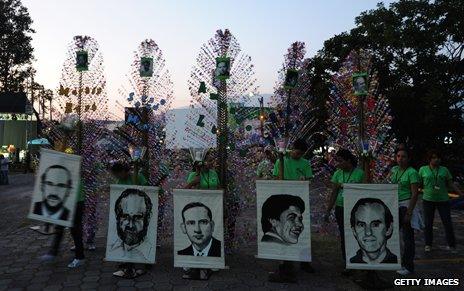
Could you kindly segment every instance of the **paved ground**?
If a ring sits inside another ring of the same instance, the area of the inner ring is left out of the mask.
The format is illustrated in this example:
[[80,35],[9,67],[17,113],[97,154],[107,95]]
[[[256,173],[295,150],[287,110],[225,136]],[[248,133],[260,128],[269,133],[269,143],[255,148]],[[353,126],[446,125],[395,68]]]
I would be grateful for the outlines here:
[[[276,261],[254,259],[256,246],[254,241],[242,246],[239,253],[227,257],[227,265],[231,268],[214,274],[208,282],[181,280],[181,270],[173,268],[173,261],[171,243],[172,239],[169,230],[163,239],[161,248],[158,252],[158,263],[145,275],[134,280],[118,279],[111,276],[117,266],[114,262],[104,262],[104,247],[106,240],[106,211],[100,216],[104,219],[97,235],[97,251],[86,253],[87,261],[86,265],[76,270],[69,270],[66,266],[73,257],[69,249],[72,244],[68,235],[62,246],[62,251],[56,262],[43,265],[37,258],[48,249],[50,237],[42,235],[29,229],[29,226],[38,224],[26,218],[28,212],[34,176],[20,174],[11,176],[11,186],[0,186],[0,290],[143,290],[251,290],[356,290],[360,289],[353,281],[340,275],[342,268],[337,236],[313,234],[313,265],[318,271],[314,274],[299,273],[299,284],[275,284],[266,282],[267,272],[275,267]],[[464,227],[464,212],[452,212],[459,246],[457,253],[453,254],[444,250],[444,239],[440,229],[436,229],[436,250],[426,257],[422,251],[423,247],[422,234],[418,235],[417,249],[417,273],[410,278],[459,278],[462,285],[453,289],[460,290],[464,289]],[[253,209],[248,209],[242,213],[238,219],[238,224],[243,225],[255,220],[255,213]],[[391,282],[397,277],[394,272],[383,272],[382,276]],[[106,202],[102,198],[101,208],[105,210]],[[440,222],[437,218],[437,227],[440,227]]]

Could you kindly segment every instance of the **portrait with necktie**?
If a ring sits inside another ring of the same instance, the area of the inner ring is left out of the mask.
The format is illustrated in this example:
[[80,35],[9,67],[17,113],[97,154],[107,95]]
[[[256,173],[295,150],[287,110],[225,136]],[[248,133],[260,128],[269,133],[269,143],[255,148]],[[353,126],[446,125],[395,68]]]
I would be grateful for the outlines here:
[[187,247],[177,252],[178,255],[211,257],[221,257],[221,241],[213,237],[214,228],[215,224],[212,218],[212,213],[209,207],[202,203],[198,202],[193,202],[184,206],[182,210],[182,222],[180,226],[182,233],[186,234],[191,244]]

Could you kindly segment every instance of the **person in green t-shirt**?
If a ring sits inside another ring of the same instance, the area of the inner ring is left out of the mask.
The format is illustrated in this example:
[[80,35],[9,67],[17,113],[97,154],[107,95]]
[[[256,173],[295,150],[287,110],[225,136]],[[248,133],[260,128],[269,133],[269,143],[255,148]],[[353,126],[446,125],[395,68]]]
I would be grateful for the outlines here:
[[449,249],[454,250],[456,246],[450,211],[450,207],[448,193],[448,189],[454,189],[458,195],[462,196],[462,193],[458,187],[453,183],[451,174],[447,168],[441,165],[441,157],[438,151],[430,150],[427,155],[429,163],[429,165],[421,167],[419,170],[419,174],[423,191],[423,205],[425,225],[425,251],[430,252],[432,247],[433,235],[433,223],[435,212],[437,208],[444,226]]
[[211,154],[207,153],[204,158],[204,161],[198,160],[194,161],[193,170],[188,175],[187,180],[187,184],[184,188],[191,189],[218,189],[219,185],[219,178],[217,172],[213,168],[214,163],[212,159]]
[[[305,141],[301,139],[297,139],[293,143],[291,151],[289,155],[284,157],[284,180],[299,180],[301,181],[308,180],[313,177],[312,169],[309,161],[303,158],[308,150],[308,147]],[[279,265],[279,269],[277,271],[269,273],[268,281],[272,282],[279,282],[283,283],[290,282],[296,282],[296,277],[293,262],[289,261],[283,261],[283,263]],[[308,273],[314,273],[315,271],[310,262],[302,262],[299,268]],[[280,161],[278,158],[274,165],[273,174],[276,180],[280,175]]]
[[[142,173],[138,173],[137,177],[134,180],[130,165],[125,163],[119,162],[115,162],[111,167],[111,171],[112,175],[116,178],[116,184],[123,185],[136,185],[145,186],[149,184],[147,180]],[[118,270],[112,274],[117,277],[128,278],[134,278],[141,275],[146,272],[142,269],[136,269],[135,264],[131,263],[123,263],[118,266]]]
[[399,213],[399,222],[402,233],[402,238],[404,246],[404,250],[402,256],[402,269],[396,272],[402,275],[407,275],[414,272],[415,241],[414,234],[414,230],[411,225],[411,219],[418,197],[418,187],[420,180],[419,174],[414,168],[409,165],[409,154],[407,150],[403,148],[396,151],[396,161],[398,165],[392,168],[389,177],[391,182],[398,185]]
[[[354,183],[361,183],[365,182],[365,175],[363,170],[357,168],[358,160],[349,150],[341,149],[336,154],[335,158],[337,165],[337,169],[331,178],[332,186],[332,190],[328,200],[326,212],[324,219],[328,223],[331,211],[335,203],[335,216],[340,236],[342,256],[343,260],[346,261],[344,230],[344,215],[343,192],[343,184]],[[350,270],[344,269],[342,273],[344,275],[349,275],[351,274]]]

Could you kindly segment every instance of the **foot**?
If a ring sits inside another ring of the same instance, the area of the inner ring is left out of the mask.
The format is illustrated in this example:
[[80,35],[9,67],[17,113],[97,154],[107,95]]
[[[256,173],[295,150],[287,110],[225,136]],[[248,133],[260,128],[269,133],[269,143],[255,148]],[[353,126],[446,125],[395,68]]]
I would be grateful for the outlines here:
[[40,260],[43,262],[50,262],[54,260],[55,260],[56,256],[50,254],[46,254],[42,256],[41,255]]
[[93,243],[88,243],[87,246],[87,250],[91,251],[95,251],[96,249],[96,245]]
[[300,265],[301,270],[302,270],[308,273],[315,273],[315,270],[309,262],[302,262]]
[[425,252],[431,252],[432,248],[431,246],[427,245],[426,245],[424,249]]
[[75,251],[76,247],[74,246],[73,245],[70,249],[71,251]]
[[189,269],[184,269],[184,273],[182,277],[184,279],[198,279],[200,276],[200,269],[194,268],[187,268]]
[[269,282],[280,283],[297,283],[297,281],[294,275],[287,274],[280,272],[271,272],[270,274],[269,272],[268,280]]
[[130,279],[135,278],[135,270],[131,268],[127,269],[122,269],[117,271],[113,273],[114,276],[123,278]]
[[397,273],[403,276],[409,275],[413,273],[414,272],[407,270],[409,269],[403,268],[399,270],[398,269]]
[[85,260],[83,259],[74,259],[69,265],[68,263],[68,268],[76,268],[84,264]]

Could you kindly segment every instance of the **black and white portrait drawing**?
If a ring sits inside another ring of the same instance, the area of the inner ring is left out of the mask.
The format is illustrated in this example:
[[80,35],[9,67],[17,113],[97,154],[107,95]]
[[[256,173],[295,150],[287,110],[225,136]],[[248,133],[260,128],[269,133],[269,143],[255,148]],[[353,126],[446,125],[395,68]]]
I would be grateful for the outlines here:
[[261,239],[261,242],[272,242],[285,245],[292,244],[297,244],[299,237],[304,230],[303,219],[303,215],[305,208],[305,203],[300,197],[286,194],[271,195],[264,203],[262,207],[261,227],[264,234]]
[[40,163],[35,185],[33,198],[29,216],[30,218],[52,223],[65,226],[72,226],[74,213],[80,182],[80,167],[81,159],[80,157],[46,149],[42,149]]
[[309,197],[309,183],[306,181],[290,181],[256,180],[257,192],[257,201],[258,253],[258,257],[262,258],[295,261],[311,261],[310,228]]
[[111,185],[110,209],[106,255],[106,260],[111,261],[142,263],[154,263],[156,250],[157,215],[158,211],[158,187],[123,185]]
[[139,72],[141,77],[152,77],[153,75],[153,58],[149,57],[142,57],[140,61],[140,65]]
[[289,69],[286,73],[284,85],[284,88],[288,89],[295,88],[298,82],[298,71],[293,69]]
[[174,189],[174,245],[175,267],[199,267],[224,268],[223,225],[223,192],[219,190],[198,190]]
[[347,267],[362,269],[395,269],[400,266],[400,256],[398,228],[398,203],[397,190],[397,185],[369,184],[371,185],[357,184],[344,184],[345,222],[345,227],[346,255]]

